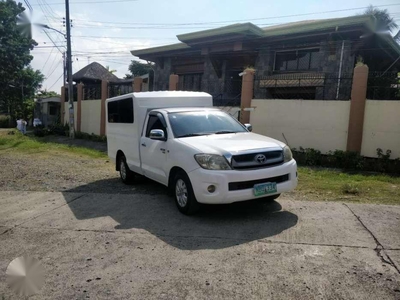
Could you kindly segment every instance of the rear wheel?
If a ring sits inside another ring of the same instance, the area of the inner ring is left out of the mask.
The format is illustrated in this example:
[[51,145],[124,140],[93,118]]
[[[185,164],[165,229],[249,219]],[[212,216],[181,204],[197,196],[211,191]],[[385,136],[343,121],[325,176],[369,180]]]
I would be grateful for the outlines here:
[[129,168],[126,162],[126,159],[124,155],[121,155],[118,162],[119,170],[120,177],[123,183],[128,184],[132,183],[133,182],[134,174]]
[[184,214],[189,215],[196,213],[200,209],[200,205],[197,201],[194,195],[193,189],[189,178],[185,172],[180,171],[175,175],[174,182],[174,191],[175,201],[179,211]]

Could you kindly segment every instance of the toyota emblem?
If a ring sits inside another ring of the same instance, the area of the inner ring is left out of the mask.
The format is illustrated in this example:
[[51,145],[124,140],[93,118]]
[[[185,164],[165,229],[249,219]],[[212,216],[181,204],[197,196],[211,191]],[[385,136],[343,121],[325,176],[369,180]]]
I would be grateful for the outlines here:
[[261,154],[257,154],[255,157],[255,161],[261,164],[265,163],[267,159],[266,159],[265,155]]

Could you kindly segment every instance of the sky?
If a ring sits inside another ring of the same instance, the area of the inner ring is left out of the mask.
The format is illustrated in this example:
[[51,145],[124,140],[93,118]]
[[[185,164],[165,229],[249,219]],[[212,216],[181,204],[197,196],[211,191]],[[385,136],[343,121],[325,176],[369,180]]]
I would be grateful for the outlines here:
[[[219,27],[237,23],[251,22],[262,27],[304,20],[344,17],[362,13],[369,4],[388,10],[400,26],[400,2],[393,0],[352,0],[339,0],[331,1],[309,0],[298,1],[292,0],[268,1],[260,0],[115,0],[70,0],[70,11],[72,22],[71,34],[72,38],[73,73],[95,61],[116,71],[116,75],[122,79],[128,72],[130,61],[139,59],[131,55],[130,50],[147,48],[177,43],[176,35]],[[63,52],[67,50],[65,38],[59,33],[36,26],[33,30],[33,37],[39,45],[31,53],[34,57],[31,66],[45,74],[44,89],[60,92],[63,81]],[[32,7],[31,18],[33,23],[44,24],[65,33],[63,22],[65,11],[65,0],[18,0],[27,8],[26,1]]]

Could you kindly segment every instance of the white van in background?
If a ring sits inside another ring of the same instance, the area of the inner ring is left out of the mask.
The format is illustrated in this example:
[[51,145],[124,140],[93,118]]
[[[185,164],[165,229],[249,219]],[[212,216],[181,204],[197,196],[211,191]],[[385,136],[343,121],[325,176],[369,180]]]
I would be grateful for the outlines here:
[[171,188],[178,208],[182,213],[191,214],[198,210],[200,203],[213,204],[230,203],[260,198],[270,201],[277,198],[280,193],[293,190],[297,184],[297,166],[290,150],[284,143],[264,136],[252,133],[250,124],[243,125],[228,114],[212,107],[212,96],[206,93],[198,92],[163,91],[155,92],[134,93],[107,99],[106,104],[107,132],[108,155],[114,162],[123,182],[128,183],[133,180],[135,174],[142,175]]

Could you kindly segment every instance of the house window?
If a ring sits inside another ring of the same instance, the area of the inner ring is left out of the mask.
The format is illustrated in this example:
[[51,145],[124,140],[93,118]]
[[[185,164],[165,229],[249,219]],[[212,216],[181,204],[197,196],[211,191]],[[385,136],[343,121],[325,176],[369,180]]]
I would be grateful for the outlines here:
[[275,63],[274,70],[280,72],[309,71],[314,70],[318,70],[320,54],[319,49],[304,49],[306,50],[284,51],[280,52],[276,52]]
[[123,99],[110,102],[108,102],[108,122],[111,123],[132,123],[134,122],[133,99],[131,98],[126,98],[128,99]]
[[57,107],[53,105],[50,105],[49,108],[49,115],[53,115],[51,116],[57,115]]

